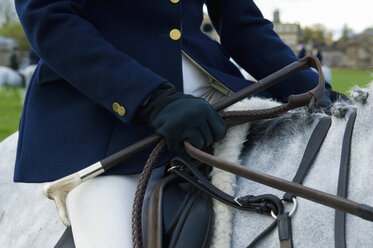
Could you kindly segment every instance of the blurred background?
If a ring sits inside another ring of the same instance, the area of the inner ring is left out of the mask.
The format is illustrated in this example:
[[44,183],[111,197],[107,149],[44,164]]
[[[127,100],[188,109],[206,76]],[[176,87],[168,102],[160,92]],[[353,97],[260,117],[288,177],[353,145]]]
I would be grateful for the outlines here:
[[[0,142],[8,136],[18,130],[19,119],[22,111],[22,101],[24,93],[24,87],[19,87],[19,75],[18,70],[26,67],[29,63],[29,55],[31,48],[26,38],[15,11],[13,0],[0,0]],[[14,81],[16,87],[11,87],[7,81]]]
[[[345,0],[255,0],[265,17],[274,23],[274,29],[288,46],[300,57],[310,54],[318,56],[324,66],[326,74],[334,89],[346,94],[355,85],[366,86],[372,80],[373,66],[373,18],[370,17],[373,5],[373,1],[363,0],[354,0],[353,2]],[[28,81],[38,59],[32,51],[20,24],[15,11],[13,0],[0,0],[0,142],[13,133],[18,130],[19,120],[22,110],[24,97]],[[219,42],[219,38],[210,23],[206,13],[201,29],[212,38]],[[26,80],[21,83],[20,78]]]

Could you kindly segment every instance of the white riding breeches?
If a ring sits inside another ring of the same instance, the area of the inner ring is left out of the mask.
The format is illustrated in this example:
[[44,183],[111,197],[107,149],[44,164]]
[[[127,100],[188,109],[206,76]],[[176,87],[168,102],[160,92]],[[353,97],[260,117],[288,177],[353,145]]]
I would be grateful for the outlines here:
[[68,194],[67,203],[69,218],[71,222],[74,239],[75,244],[77,248],[102,248],[106,247],[115,248],[132,247],[131,226],[131,221],[132,205],[137,185],[140,175],[113,175],[94,178],[83,183]]
[[[67,201],[68,212],[72,227],[74,241],[77,248],[115,248],[132,247],[131,222],[132,207],[135,193],[140,174],[134,175],[113,175],[94,178],[83,183],[68,194]],[[211,87],[211,78],[202,72],[183,55],[183,68],[184,92],[193,95],[204,98],[211,103],[215,102],[225,96]]]

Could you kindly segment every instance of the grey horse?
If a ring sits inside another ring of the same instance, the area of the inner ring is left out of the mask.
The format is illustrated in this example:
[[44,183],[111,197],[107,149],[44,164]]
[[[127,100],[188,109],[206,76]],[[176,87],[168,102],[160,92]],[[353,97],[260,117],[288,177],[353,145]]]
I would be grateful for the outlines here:
[[[274,119],[255,122],[234,127],[229,130],[224,140],[214,145],[214,152],[216,156],[286,179],[291,180],[297,168],[309,137],[318,120],[323,117],[323,113],[310,114],[304,109],[299,109]],[[0,178],[0,247],[53,247],[65,231],[65,227],[58,219],[54,204],[42,195],[43,184],[16,184],[12,182],[18,133],[15,133],[0,143],[0,168],[2,172]],[[347,109],[346,117],[353,108],[358,111],[353,138],[349,191],[349,198],[373,206],[373,195],[369,193],[373,185],[373,171],[370,164],[373,160],[373,138],[370,134],[370,125],[373,121],[373,103],[367,98],[368,92],[357,88],[352,94],[356,102],[349,105],[343,104],[335,108],[335,115]],[[211,247],[245,247],[263,230],[272,222],[271,217],[252,213],[245,213],[234,210],[221,203],[215,202],[215,229]],[[302,199],[298,199],[298,208],[292,219],[294,247],[334,247],[334,210],[324,206]],[[311,170],[304,181],[304,185],[335,194],[341,148],[341,143],[347,117],[344,118],[334,116],[329,133]],[[281,196],[283,192],[240,178],[215,168],[212,173],[212,182],[227,193],[236,195],[272,193]],[[347,247],[373,247],[373,224],[353,216],[347,215]],[[275,106],[279,103],[264,99],[253,98],[240,102],[230,108],[235,109],[255,109]],[[273,232],[259,243],[257,247],[279,247],[277,232]]]

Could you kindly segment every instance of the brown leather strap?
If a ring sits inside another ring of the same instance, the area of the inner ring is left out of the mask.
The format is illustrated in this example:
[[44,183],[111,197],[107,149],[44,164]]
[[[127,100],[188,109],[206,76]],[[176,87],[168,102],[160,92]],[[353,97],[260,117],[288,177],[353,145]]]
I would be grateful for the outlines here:
[[322,96],[324,89],[324,80],[321,65],[318,59],[314,56],[307,56],[302,59],[291,64],[266,77],[238,92],[221,100],[213,105],[215,110],[219,111],[245,98],[265,89],[290,76],[301,70],[311,67],[317,70],[319,74],[319,78],[317,86],[313,89],[305,93],[297,95],[292,95],[288,97],[288,102],[291,108],[295,108],[300,106],[304,106],[308,105],[308,108],[311,113],[315,103],[319,102]]
[[161,200],[163,196],[164,188],[170,183],[177,182],[179,179],[179,177],[175,175],[169,176],[162,179],[160,181],[155,187],[151,195],[148,203],[149,205],[148,209],[148,213],[149,217],[147,219],[147,230],[151,230],[146,233],[146,247],[151,248],[163,248],[163,241],[162,237],[164,232],[163,229],[163,224],[162,215],[163,217],[162,208],[162,202]]
[[364,204],[359,204],[348,199],[340,197],[314,189],[292,182],[253,170],[241,165],[236,164],[223,160],[197,149],[189,143],[185,141],[184,143],[185,149],[189,155],[198,160],[209,165],[229,172],[248,179],[295,195],[321,204],[362,218],[373,222],[373,208]]
[[280,248],[293,248],[292,236],[292,228],[291,217],[288,212],[285,212],[285,213],[277,215],[278,229],[278,234],[280,242]]
[[[340,165],[338,183],[337,191],[337,195],[341,197],[347,197],[350,165],[351,147],[353,131],[357,113],[355,109],[351,114],[346,125],[346,127],[343,139],[342,146]],[[346,215],[344,212],[336,210],[335,215],[334,235],[335,239],[335,248],[344,248],[347,246],[346,241]]]
[[104,170],[106,171],[132,156],[150,147],[155,145],[161,141],[162,137],[158,134],[153,134],[123,149],[105,158],[100,161]]

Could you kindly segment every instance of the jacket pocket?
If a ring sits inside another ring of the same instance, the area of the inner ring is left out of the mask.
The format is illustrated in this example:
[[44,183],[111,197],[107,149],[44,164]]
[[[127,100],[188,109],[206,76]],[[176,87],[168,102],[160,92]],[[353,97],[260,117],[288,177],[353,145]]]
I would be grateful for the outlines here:
[[38,74],[38,83],[40,84],[44,84],[48,82],[54,82],[52,81],[62,80],[62,79],[56,72],[43,62],[40,62],[39,66],[40,66]]

